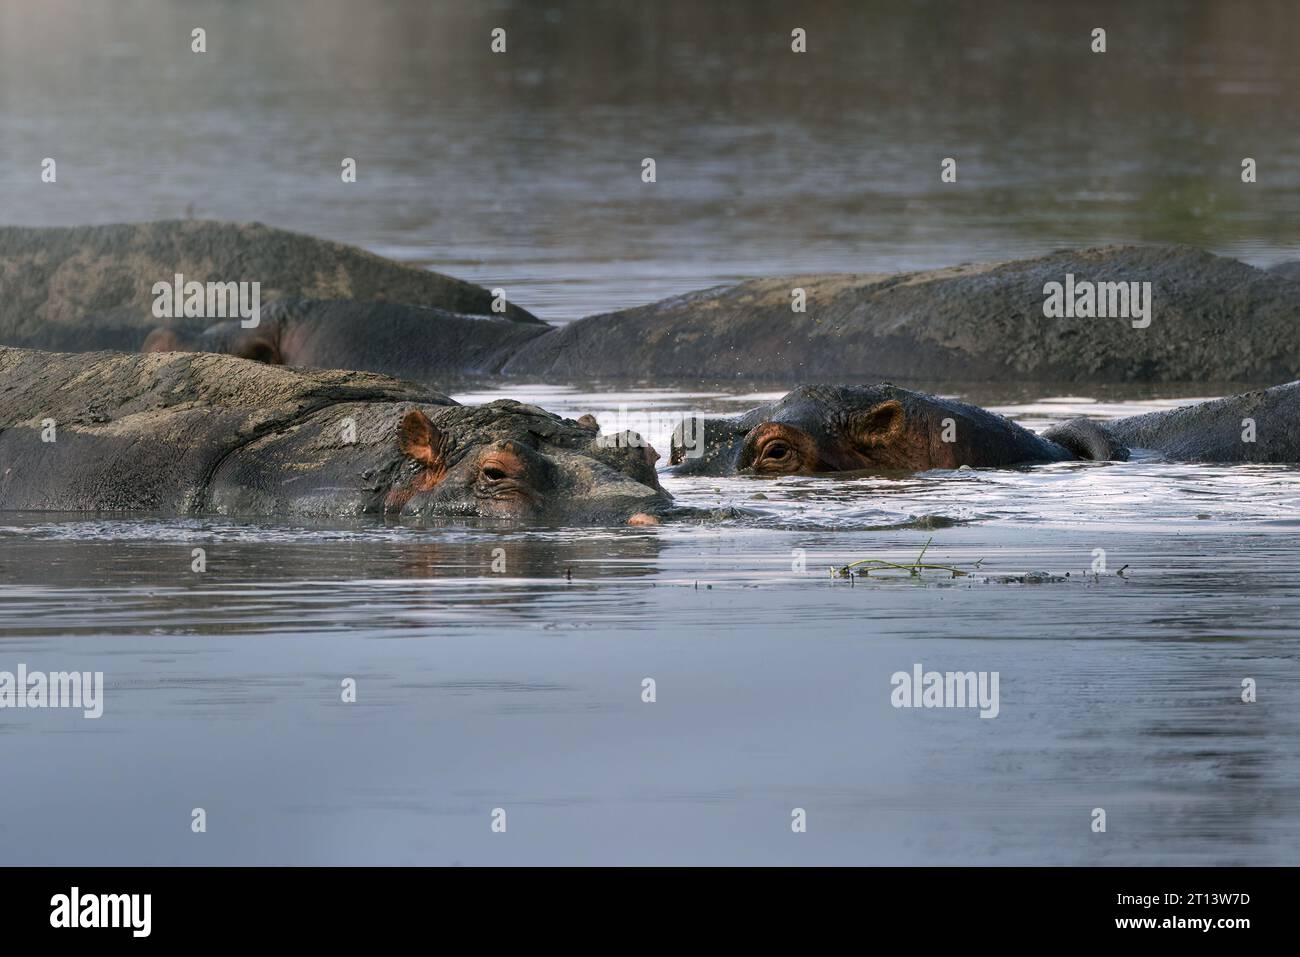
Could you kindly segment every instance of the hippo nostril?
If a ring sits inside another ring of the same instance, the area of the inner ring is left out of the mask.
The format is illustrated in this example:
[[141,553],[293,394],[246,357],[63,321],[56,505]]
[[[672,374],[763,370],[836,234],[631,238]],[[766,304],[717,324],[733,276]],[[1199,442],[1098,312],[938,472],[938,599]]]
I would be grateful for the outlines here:
[[650,526],[662,524],[661,519],[655,516],[643,512],[639,512],[631,516],[627,521],[627,525],[632,526]]

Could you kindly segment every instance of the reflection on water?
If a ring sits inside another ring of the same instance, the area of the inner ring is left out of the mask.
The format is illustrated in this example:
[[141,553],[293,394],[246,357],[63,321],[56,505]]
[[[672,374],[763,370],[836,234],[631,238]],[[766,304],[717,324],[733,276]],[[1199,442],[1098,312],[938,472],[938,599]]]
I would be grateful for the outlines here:
[[[0,826],[0,857],[9,862],[276,863],[1292,863],[1299,848],[1300,552],[1300,483],[1295,469],[1126,462],[878,479],[663,479],[684,503],[744,506],[738,518],[631,529],[505,529],[458,523],[429,528],[375,522],[303,523],[8,513],[0,525],[0,667],[103,670],[108,703],[97,723],[56,712],[4,712],[0,746],[25,772],[6,787],[6,821],[62,821],[55,837],[32,842],[29,827]],[[926,669],[1000,672],[1000,715],[991,721],[966,711],[892,709],[890,675],[920,662]],[[599,412],[619,406],[734,411],[736,396],[549,389],[548,405]],[[868,557],[908,563],[928,541],[927,560],[973,571],[842,579],[829,570]],[[1017,409],[1033,425],[1099,408],[1081,398],[1036,400]],[[193,805],[221,822],[221,840],[183,840]],[[495,840],[487,824],[492,807],[508,808],[510,843]],[[791,807],[809,811],[809,832],[796,838],[788,831]],[[1041,584],[1002,583],[1036,570],[1060,579]],[[1092,808],[1107,809],[1108,833],[1090,832]],[[358,702],[340,703],[342,678],[357,679]],[[1164,403],[1133,400],[1105,410],[1136,413]],[[1259,701],[1241,702],[1242,679],[1256,679]],[[205,548],[207,572],[191,572],[192,548]],[[657,702],[641,702],[644,677],[656,679]]]

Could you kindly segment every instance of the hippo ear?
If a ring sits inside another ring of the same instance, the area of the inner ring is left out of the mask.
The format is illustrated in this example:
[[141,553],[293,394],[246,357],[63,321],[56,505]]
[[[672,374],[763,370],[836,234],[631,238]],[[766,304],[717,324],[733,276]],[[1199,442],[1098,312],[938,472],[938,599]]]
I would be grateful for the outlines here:
[[447,443],[446,435],[434,425],[424,413],[418,409],[412,409],[406,414],[399,428],[398,444],[403,453],[431,468],[444,466]]
[[261,337],[242,340],[232,352],[238,357],[268,364],[282,365],[283,361],[273,342]]
[[905,414],[902,404],[894,398],[877,405],[859,416],[855,424],[860,440],[866,444],[875,445],[888,444],[896,439],[903,428]]
[[158,327],[151,331],[142,343],[140,351],[145,354],[158,352],[191,351],[189,344],[177,331],[166,327]]

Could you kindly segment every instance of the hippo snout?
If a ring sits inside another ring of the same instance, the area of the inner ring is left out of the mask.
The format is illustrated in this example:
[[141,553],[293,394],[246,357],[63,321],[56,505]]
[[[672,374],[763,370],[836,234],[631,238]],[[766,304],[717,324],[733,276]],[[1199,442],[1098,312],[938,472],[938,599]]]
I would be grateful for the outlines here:
[[632,481],[623,481],[602,486],[584,502],[588,519],[602,524],[636,526],[653,526],[662,524],[664,516],[672,505],[672,500],[668,493]]

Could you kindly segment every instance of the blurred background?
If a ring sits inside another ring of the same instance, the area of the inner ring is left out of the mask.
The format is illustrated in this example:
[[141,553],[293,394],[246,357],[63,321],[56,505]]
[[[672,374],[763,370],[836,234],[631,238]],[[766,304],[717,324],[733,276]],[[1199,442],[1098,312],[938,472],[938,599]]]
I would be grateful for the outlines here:
[[[1265,265],[1300,253],[1300,7],[1291,0],[1066,4],[1008,0],[975,2],[430,2],[426,0],[6,0],[0,7],[0,222],[61,225],[186,217],[255,220],[341,240],[509,291],[510,298],[556,322],[741,277],[803,271],[881,271],[1028,255],[1063,246],[1125,241],[1190,243]],[[339,165],[345,155],[358,161],[358,182],[343,184]],[[958,183],[939,182],[943,157],[958,160]],[[1258,160],[1258,183],[1241,184],[1241,159]],[[39,181],[45,155],[58,161],[58,183]],[[489,51],[494,27],[507,29],[507,53]],[[641,182],[641,159],[656,159],[658,183]],[[790,52],[794,27],[807,30],[807,54]],[[1094,27],[1107,29],[1107,53],[1090,52]],[[207,31],[207,53],[192,53],[190,32]]]

